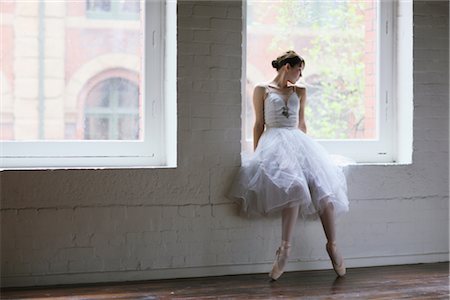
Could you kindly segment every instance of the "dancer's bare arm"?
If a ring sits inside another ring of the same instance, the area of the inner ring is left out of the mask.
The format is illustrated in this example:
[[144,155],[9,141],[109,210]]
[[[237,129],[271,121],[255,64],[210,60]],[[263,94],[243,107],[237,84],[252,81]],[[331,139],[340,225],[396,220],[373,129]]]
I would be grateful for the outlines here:
[[254,90],[253,95],[253,104],[255,117],[255,121],[253,129],[253,137],[254,149],[256,149],[258,144],[258,142],[264,130],[264,103],[265,91],[265,87],[260,85],[257,85]]

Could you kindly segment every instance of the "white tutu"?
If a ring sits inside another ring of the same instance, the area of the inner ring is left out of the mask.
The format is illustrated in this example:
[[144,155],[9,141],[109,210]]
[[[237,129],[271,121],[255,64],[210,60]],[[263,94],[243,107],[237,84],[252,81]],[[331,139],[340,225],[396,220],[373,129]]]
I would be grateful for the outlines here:
[[[299,129],[290,123],[288,127],[268,127],[261,136],[256,149],[254,153],[248,157],[244,156],[241,167],[227,196],[240,202],[242,211],[246,214],[251,215],[255,214],[266,215],[286,207],[299,205],[299,216],[316,218],[323,210],[328,202],[333,203],[335,215],[339,215],[348,211],[347,185],[343,170],[334,163],[329,155],[323,147]],[[278,123],[274,122],[273,114],[277,113],[275,106],[265,105],[267,119],[273,124],[280,126],[279,122],[284,120],[277,117]]]

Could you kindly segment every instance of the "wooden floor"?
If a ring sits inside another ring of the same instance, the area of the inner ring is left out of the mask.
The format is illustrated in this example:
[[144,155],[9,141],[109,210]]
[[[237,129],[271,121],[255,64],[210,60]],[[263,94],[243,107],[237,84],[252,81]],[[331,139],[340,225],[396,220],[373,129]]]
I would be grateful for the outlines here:
[[273,299],[277,298],[294,299],[300,298],[305,299],[449,299],[449,263],[444,263],[409,265],[348,269],[345,278],[336,278],[332,270],[292,272],[286,273],[276,282],[269,282],[267,274],[243,275],[186,279],[146,281],[104,284],[92,284],[19,289],[13,288],[1,289],[1,299],[148,299]]

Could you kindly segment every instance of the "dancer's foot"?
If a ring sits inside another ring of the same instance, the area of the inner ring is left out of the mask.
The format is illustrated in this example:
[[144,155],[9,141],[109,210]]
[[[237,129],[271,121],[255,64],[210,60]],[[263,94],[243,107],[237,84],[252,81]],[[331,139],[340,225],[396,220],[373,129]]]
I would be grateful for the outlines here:
[[346,270],[343,257],[341,256],[337,250],[336,243],[334,242],[328,242],[326,245],[326,249],[331,260],[333,267],[333,268],[337,275],[341,277],[345,275],[346,274]]
[[276,258],[273,264],[273,268],[269,274],[270,278],[275,281],[276,280],[283,274],[286,263],[290,253],[290,249],[291,245],[287,242],[283,241],[281,246],[280,246],[276,252]]

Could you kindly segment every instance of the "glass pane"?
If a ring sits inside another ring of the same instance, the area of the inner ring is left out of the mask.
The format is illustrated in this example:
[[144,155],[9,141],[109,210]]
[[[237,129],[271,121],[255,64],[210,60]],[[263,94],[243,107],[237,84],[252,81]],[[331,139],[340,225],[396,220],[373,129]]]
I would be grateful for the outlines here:
[[7,123],[5,124],[1,124],[1,127],[0,136],[2,140],[13,140],[13,134],[12,136],[13,130],[12,125],[11,123]]
[[130,82],[125,81],[121,81],[121,83],[119,87],[118,86],[119,91],[120,91],[118,95],[119,99],[119,104],[118,102],[119,107],[123,107],[136,108],[138,107],[138,101],[139,91],[137,86]]
[[65,126],[65,138],[68,139],[75,139],[76,137],[76,124],[74,123],[66,123]]
[[89,92],[87,98],[86,96],[85,106],[86,108],[101,107],[109,107],[110,105],[110,99],[109,95],[110,87],[108,81],[103,81],[96,86]]
[[136,130],[139,120],[137,116],[126,116],[120,118],[118,124],[118,135],[119,133],[118,139],[123,140],[132,140],[137,139],[138,131],[136,131]]
[[140,9],[140,1],[138,0],[121,0],[120,3],[120,11],[124,12],[133,13],[139,13]]
[[108,140],[109,138],[109,120],[106,118],[104,118],[96,116],[87,116],[85,119],[85,128],[84,135],[85,139],[90,140]]
[[[134,113],[140,122],[132,122],[134,127],[126,138],[142,139],[144,125],[141,89],[144,22],[143,15],[144,1],[8,1],[0,6],[0,16],[4,21],[0,27],[2,38],[0,49],[3,59],[0,65],[1,100],[0,123],[0,139],[24,141],[35,140],[61,140],[106,139],[115,140],[119,139],[117,120],[124,114]],[[88,19],[85,23],[78,20],[86,20],[89,12],[111,12],[120,8],[140,15],[135,19],[118,19],[113,21],[106,19]],[[101,115],[103,121],[92,119],[94,114]]]
[[90,11],[94,11],[107,12],[111,11],[111,0],[87,0],[87,10]]
[[[247,110],[252,107],[251,94],[256,83],[270,80],[277,75],[270,62],[283,52],[292,49],[298,52],[306,61],[303,77],[297,84],[307,86],[308,94],[308,103],[305,116],[309,135],[319,139],[373,139],[377,137],[377,120],[376,116],[377,106],[376,92],[377,82],[377,0],[357,1],[321,1],[299,0],[271,1],[247,0],[247,87],[250,91],[247,95]],[[245,136],[247,141],[251,140],[253,121],[253,112],[246,111]]]

